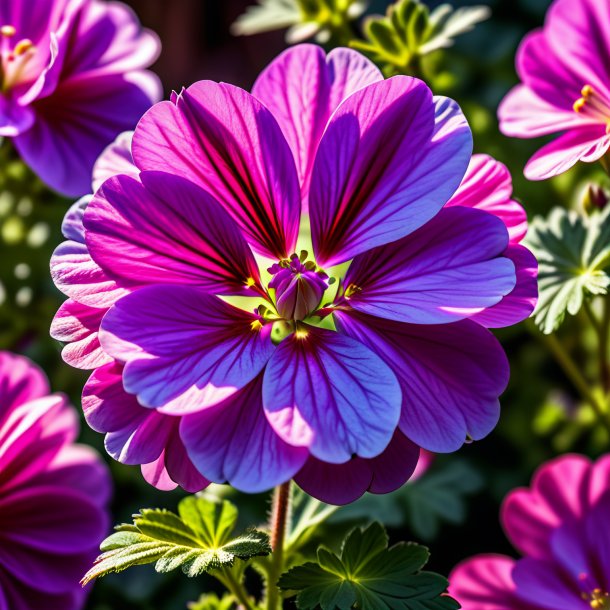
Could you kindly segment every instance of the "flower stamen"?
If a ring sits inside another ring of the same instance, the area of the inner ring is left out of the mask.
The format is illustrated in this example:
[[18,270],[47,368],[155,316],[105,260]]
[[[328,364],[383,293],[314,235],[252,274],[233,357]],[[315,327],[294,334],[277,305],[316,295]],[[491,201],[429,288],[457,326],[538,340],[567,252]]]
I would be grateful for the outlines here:
[[583,116],[605,124],[607,133],[610,132],[610,101],[597,92],[592,86],[587,84],[582,88],[581,93],[582,97],[576,100],[573,105],[573,110],[577,113]]
[[37,49],[33,42],[29,38],[20,39],[11,49],[10,41],[17,33],[16,28],[11,25],[5,25],[0,27],[0,85],[1,91],[5,93],[18,84],[32,80],[35,76],[27,74],[27,67],[31,59],[36,55]]
[[589,603],[590,607],[594,610],[610,610],[610,594],[598,587],[593,587],[590,579],[588,575],[583,573],[579,575],[579,579],[589,591],[584,591],[581,595],[583,600]]

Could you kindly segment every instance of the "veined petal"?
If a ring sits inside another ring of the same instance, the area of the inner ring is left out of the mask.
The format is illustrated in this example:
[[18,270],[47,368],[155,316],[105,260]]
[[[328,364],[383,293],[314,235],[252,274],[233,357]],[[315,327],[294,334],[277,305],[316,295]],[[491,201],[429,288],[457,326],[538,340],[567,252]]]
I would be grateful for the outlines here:
[[163,102],[153,107],[142,119],[134,135],[132,150],[135,163],[140,170],[168,171],[191,180],[212,194],[236,220],[249,242],[259,253],[275,258],[285,258],[294,251],[298,230],[300,211],[299,183],[291,151],[273,115],[252,95],[232,85],[201,81],[179,94],[174,102]]
[[278,346],[265,371],[263,386],[263,404],[270,423],[279,436],[291,445],[308,447],[312,455],[326,462],[344,463],[355,455],[366,458],[376,457],[388,446],[398,423],[401,400],[400,386],[391,370],[376,353],[357,341],[329,330],[306,326],[301,331],[288,337]]
[[262,383],[263,375],[259,374],[253,381],[222,403],[214,407],[182,418],[180,433],[190,458],[201,473],[216,483],[228,483],[236,489],[249,493],[262,492],[290,480],[303,465],[309,455],[306,448],[290,446],[277,435],[266,419],[262,399]]
[[0,423],[15,408],[29,401],[46,396],[50,393],[48,381],[42,370],[32,364],[29,359],[4,351],[0,351]]
[[419,447],[407,439],[398,429],[388,447],[378,457],[367,459],[356,457],[343,464],[333,464],[311,457],[295,478],[295,482],[307,493],[326,503],[342,505],[352,502],[368,491],[372,493],[383,494],[391,492],[402,486],[412,476],[418,461]]
[[507,230],[501,220],[483,211],[454,206],[443,210],[434,218],[414,233],[396,242],[377,248],[355,258],[344,279],[346,289],[354,285],[347,298],[350,306],[364,313],[403,322],[421,324],[436,324],[456,321],[470,316],[496,304],[516,286],[515,267],[511,260],[503,256],[508,240]]
[[434,101],[430,90],[424,83],[411,77],[399,76],[371,85],[354,93],[341,104],[332,117],[321,141],[314,166],[309,200],[313,243],[316,259],[320,265],[331,266],[348,260],[374,247],[394,241],[414,231],[433,217],[449,199],[458,186],[466,170],[471,153],[472,141],[470,130],[457,105],[445,98]]
[[106,179],[116,175],[121,174],[138,177],[139,171],[134,164],[131,152],[131,145],[134,132],[128,131],[122,133],[110,144],[104,150],[94,165],[92,185],[93,192],[97,191]]
[[404,434],[422,448],[436,452],[449,452],[457,450],[468,437],[478,440],[486,436],[496,425],[500,412],[498,397],[505,390],[509,376],[508,361],[499,343],[491,333],[473,322],[467,320],[450,324],[428,326],[407,324],[364,315],[354,311],[336,311],[334,317],[338,330],[354,338],[375,350],[394,371],[402,388],[402,407],[400,428]]
[[270,324],[262,327],[257,316],[232,306],[198,287],[165,285],[142,288],[118,301],[109,311],[102,322],[100,341],[105,351],[121,362],[126,363],[123,380],[126,391],[137,395],[141,404],[168,414],[181,415],[192,413],[219,403],[243,387],[257,375],[266,364],[274,350],[270,337]]
[[214,294],[257,294],[248,286],[259,282],[258,268],[253,255],[235,223],[216,201],[204,190],[183,178],[160,172],[142,172],[139,180],[122,175],[109,178],[95,195],[85,211],[84,222],[88,249],[95,261],[120,285],[128,287],[134,284],[155,283],[196,285]]
[[314,161],[320,139],[331,115],[343,100],[356,91],[372,83],[383,80],[383,76],[377,67],[360,53],[346,48],[334,49],[327,56],[320,46],[309,44],[301,44],[284,51],[260,74],[252,89],[252,94],[264,103],[277,120],[295,158],[303,199],[307,196]]
[[460,206],[481,209],[501,219],[507,227],[511,244],[521,242],[527,231],[527,215],[521,204],[511,199],[512,195],[512,181],[510,173],[504,164],[487,155],[475,154],[472,158],[465,176],[457,191],[448,202],[445,207]]

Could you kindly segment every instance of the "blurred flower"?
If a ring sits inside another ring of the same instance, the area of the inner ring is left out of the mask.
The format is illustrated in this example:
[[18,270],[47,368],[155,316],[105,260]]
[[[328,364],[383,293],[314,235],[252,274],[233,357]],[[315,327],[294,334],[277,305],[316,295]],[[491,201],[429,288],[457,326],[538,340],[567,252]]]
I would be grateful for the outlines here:
[[78,196],[87,194],[93,164],[104,148],[123,130],[133,128],[146,109],[160,97],[161,91],[157,77],[144,69],[156,59],[160,45],[155,35],[141,28],[130,8],[117,2],[108,3],[100,0],[0,0],[0,136],[10,137],[22,158],[50,187],[65,195]]
[[542,465],[534,477],[530,488],[516,489],[508,495],[503,506],[501,517],[507,536],[524,558],[517,560],[499,555],[480,555],[467,560],[458,566],[450,576],[450,592],[462,605],[463,610],[607,610],[610,606],[610,519],[610,456],[605,456],[593,464],[584,456],[566,455]]
[[87,447],[73,444],[78,432],[76,413],[61,395],[51,395],[47,381],[42,372],[26,359],[6,352],[0,352],[0,524],[0,605],[8,610],[77,610],[83,606],[85,595],[79,584],[80,579],[96,557],[99,544],[107,533],[108,521],[105,508],[111,491],[109,475],[98,455]]
[[[353,50],[339,49],[326,56],[318,46],[302,45],[285,52],[261,74],[251,94],[230,85],[202,81],[150,110],[138,125],[131,148],[138,175],[112,177],[103,184],[84,211],[84,231],[58,250],[53,261],[54,282],[71,298],[58,314],[55,329],[73,314],[83,332],[55,336],[71,343],[64,356],[82,368],[97,368],[84,391],[86,412],[96,403],[96,429],[126,426],[121,441],[136,462],[167,429],[167,422],[176,422],[190,459],[204,478],[250,492],[261,491],[293,478],[309,493],[332,503],[349,502],[368,490],[379,493],[395,490],[411,476],[421,447],[442,453],[458,449],[468,437],[479,440],[495,426],[499,415],[498,397],[508,381],[508,364],[499,343],[484,326],[512,325],[530,314],[536,288],[522,278],[519,257],[510,250],[523,234],[525,219],[519,205],[511,201],[510,180],[504,167],[487,158],[475,160],[462,186],[458,188],[470,161],[471,135],[461,111],[451,99],[433,97],[425,83],[405,76],[384,80],[374,65]],[[136,405],[151,417],[144,441],[135,413]],[[91,345],[79,355],[76,345],[85,338]],[[66,234],[71,236],[73,213],[66,218]],[[442,209],[453,194],[461,199]]]
[[548,11],[544,28],[531,33],[523,40],[517,55],[517,72],[523,82],[511,91],[501,104],[499,110],[500,128],[505,135],[526,138],[561,133],[559,137],[539,150],[530,160],[525,169],[525,176],[532,180],[543,180],[566,171],[579,161],[592,162],[603,159],[610,145],[610,87],[607,76],[610,63],[610,3],[597,0],[556,0]]

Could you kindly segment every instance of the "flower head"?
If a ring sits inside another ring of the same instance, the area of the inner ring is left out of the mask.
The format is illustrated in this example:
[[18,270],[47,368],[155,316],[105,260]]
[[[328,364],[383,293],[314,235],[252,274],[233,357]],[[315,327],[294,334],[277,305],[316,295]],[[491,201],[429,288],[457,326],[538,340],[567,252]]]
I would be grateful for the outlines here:
[[610,606],[610,559],[607,548],[610,542],[610,523],[608,516],[610,509],[610,458],[606,456],[593,463],[580,455],[567,455],[544,464],[535,475],[530,488],[518,489],[508,495],[502,508],[502,520],[507,536],[524,557],[518,560],[498,555],[483,555],[466,560],[455,569],[450,577],[450,593],[461,603],[463,610],[607,610]]
[[[203,481],[227,482],[248,492],[262,491],[294,477],[309,493],[332,502],[349,502],[367,490],[382,493],[399,487],[413,473],[420,447],[435,451],[454,451],[468,438],[483,438],[494,427],[509,370],[502,349],[485,326],[511,325],[530,314],[535,300],[535,260],[520,244],[525,220],[520,206],[510,200],[510,179],[505,169],[490,158],[476,158],[469,169],[472,136],[458,106],[448,98],[434,98],[425,83],[405,76],[384,80],[376,68],[358,53],[344,49],[326,55],[318,47],[303,45],[285,52],[262,73],[251,94],[230,85],[201,82],[150,109],[132,136],[133,172],[108,178],[87,205],[75,238],[59,248],[53,261],[54,281],[71,298],[59,313],[54,326],[57,339],[87,342],[87,355],[67,346],[67,358],[78,366],[97,368],[85,389],[85,408],[93,401],[105,432],[128,421],[122,441],[141,463],[150,445],[136,438],[146,427],[120,415],[127,401],[141,413],[176,425],[177,440]],[[99,382],[102,369],[113,370],[112,388]],[[57,332],[64,322],[80,332]],[[160,439],[165,422],[149,431]]]
[[95,557],[99,544],[107,532],[108,522],[105,508],[110,492],[110,477],[99,456],[86,447],[73,444],[78,431],[76,413],[61,395],[51,395],[47,381],[41,371],[25,358],[0,351],[0,524],[0,600],[4,608],[18,610],[38,608],[57,608],[63,610],[77,610],[84,605],[84,594],[78,582]]
[[94,162],[104,148],[123,130],[133,128],[144,111],[160,97],[159,80],[151,73],[143,70],[155,60],[159,51],[159,42],[151,32],[142,30],[135,16],[128,7],[119,3],[96,0],[0,0],[0,136],[11,138],[22,158],[49,186],[66,195],[77,196],[86,194]]
[[517,70],[522,83],[513,89],[504,100],[499,109],[500,128],[505,135],[528,138],[561,133],[555,140],[541,148],[530,160],[525,169],[525,176],[533,180],[542,180],[562,173],[579,161],[595,162],[605,155],[610,145],[610,88],[607,77],[610,58],[610,9],[607,2],[596,0],[555,0],[548,12],[544,28],[530,33],[521,44],[517,57]]

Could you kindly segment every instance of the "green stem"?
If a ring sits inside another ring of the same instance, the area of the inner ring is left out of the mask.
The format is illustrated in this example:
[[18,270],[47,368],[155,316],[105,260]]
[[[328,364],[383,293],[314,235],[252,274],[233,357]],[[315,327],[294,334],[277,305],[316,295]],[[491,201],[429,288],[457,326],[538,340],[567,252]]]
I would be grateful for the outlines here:
[[[594,411],[599,421],[610,435],[610,423],[604,411],[604,407],[598,400],[595,395],[591,390],[587,381],[581,373],[578,367],[555,335],[551,334],[547,335],[534,330],[537,337],[544,343],[563,370],[574,386],[580,393],[584,400],[588,402]],[[530,324],[530,329],[535,328]]]
[[233,573],[229,568],[215,574],[216,578],[222,583],[235,598],[238,603],[246,610],[254,610],[254,606],[251,601],[250,597],[244,587],[242,583],[238,581]]
[[267,610],[281,610],[282,604],[281,594],[279,589],[277,583],[283,571],[284,565],[284,555],[287,524],[290,511],[291,491],[290,482],[277,486],[274,492],[270,527],[271,531],[271,546],[273,551],[268,574],[267,593]]
[[599,340],[599,356],[600,374],[601,384],[605,394],[610,391],[610,369],[608,361],[608,353],[610,329],[610,303],[608,299],[604,299],[603,314],[600,331]]

